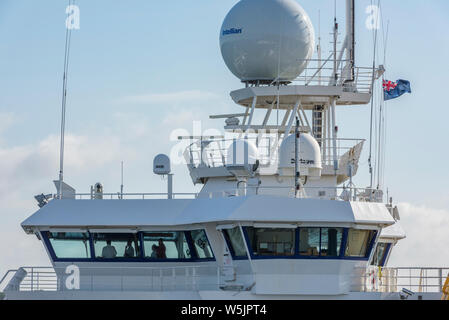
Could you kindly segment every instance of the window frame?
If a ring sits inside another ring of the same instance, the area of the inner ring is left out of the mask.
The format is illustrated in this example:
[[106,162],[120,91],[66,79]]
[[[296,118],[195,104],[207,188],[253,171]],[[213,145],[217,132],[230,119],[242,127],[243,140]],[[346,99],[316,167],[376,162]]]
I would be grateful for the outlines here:
[[[349,260],[358,260],[365,261],[365,260],[369,261],[372,256],[373,250],[378,238],[379,232],[378,230],[367,229],[363,229],[347,228],[346,241],[345,245],[342,259]],[[366,249],[365,256],[361,257],[355,256],[346,256],[346,250],[348,242],[349,231],[350,229],[357,230],[366,230],[370,232],[372,232],[372,238],[370,239]]]
[[[375,244],[376,244],[379,232],[378,230],[366,229],[374,234],[367,247],[365,257],[357,257],[345,256],[346,249],[348,242],[349,229],[359,230],[355,228],[339,227],[334,228],[343,228],[342,237],[339,254],[336,256],[321,256],[321,228],[333,228],[333,226],[315,226],[299,227],[295,228],[295,253],[291,256],[262,256],[254,255],[252,249],[250,240],[248,235],[247,228],[252,226],[242,226],[247,254],[249,252],[251,260],[340,260],[363,261],[369,261]],[[320,248],[320,255],[315,256],[303,255],[299,255],[300,233],[300,228],[316,228],[320,229],[320,240],[319,244]],[[244,257],[236,257],[232,245],[225,232],[221,231],[223,235],[230,252],[233,260],[248,260],[248,256]]]
[[94,261],[93,256],[92,246],[91,235],[89,231],[81,232],[77,231],[77,232],[82,233],[87,233],[88,235],[89,244],[90,252],[90,257],[88,258],[61,258],[57,257],[56,253],[50,240],[48,236],[48,233],[52,233],[52,231],[50,230],[43,230],[45,231],[40,231],[41,237],[43,240],[46,248],[50,254],[51,257],[53,261],[58,262],[89,262]]
[[[249,226],[243,227],[242,226],[244,234],[247,248],[250,254],[252,260],[262,260],[281,259],[286,260],[297,259],[298,253],[297,239],[299,242],[299,236],[298,229],[300,228],[291,228],[289,229],[294,230],[294,253],[291,255],[286,256],[266,255],[261,256],[259,255],[254,255],[253,249],[251,245],[250,238],[249,240],[248,228],[261,229],[283,229],[283,228],[259,228]],[[289,228],[285,228],[284,229],[288,229]]]
[[[183,232],[190,252],[191,252],[191,258],[177,259],[151,259],[145,258],[145,246],[143,238],[144,233],[152,231],[141,231],[137,232],[140,249],[140,253],[138,257],[134,258],[126,258],[122,257],[110,259],[101,258],[97,258],[94,243],[94,234],[88,230],[79,233],[87,233],[88,237],[90,252],[90,258],[58,258],[47,234],[54,231],[49,230],[41,230],[40,233],[42,239],[45,247],[49,254],[53,262],[85,262],[124,263],[132,262],[137,263],[156,263],[179,262],[207,262],[216,261],[216,257],[208,237],[206,229],[195,229],[193,230],[171,230],[166,232]],[[199,258],[196,252],[190,232],[198,230],[203,230],[205,234],[213,257],[209,258]],[[97,233],[109,233],[113,234],[115,232],[94,232]]]
[[[245,256],[236,256],[235,253],[231,240],[229,237],[228,233],[226,232],[225,231],[233,229],[233,228],[229,229],[222,229],[221,232],[228,248],[230,253],[233,260],[249,260],[248,255],[248,251],[247,244],[246,236],[244,237],[243,238],[245,249]],[[245,230],[243,230],[244,236],[245,234]],[[240,226],[235,226],[238,228],[240,228]]]
[[[370,260],[370,266],[383,267],[385,266],[387,259],[390,253],[391,249],[393,245],[391,242],[377,242],[377,245],[373,247],[373,254]],[[385,246],[382,257],[381,258],[378,264],[378,265],[373,264],[374,262],[376,251],[378,247],[380,244],[384,244]]]
[[[184,233],[186,233],[186,237],[188,240],[189,250],[194,253],[195,257],[195,261],[216,261],[215,254],[211,245],[210,242],[206,229],[196,229],[194,230],[189,230]],[[198,255],[191,233],[193,231],[203,231],[205,236],[212,255],[212,257],[210,258],[200,258]]]
[[192,253],[192,246],[191,241],[192,239],[187,236],[188,231],[190,231],[190,230],[166,231],[159,231],[155,230],[157,231],[142,231],[141,234],[142,241],[144,245],[143,250],[144,253],[145,251],[145,242],[144,237],[145,233],[156,232],[172,232],[183,233],[185,240],[187,243],[190,254],[190,258],[172,258],[158,259],[154,259],[143,256],[142,259],[147,262],[163,263],[164,262],[188,262],[197,261]]
[[[116,234],[118,233],[110,232],[89,232],[90,235],[91,251],[92,260],[96,262],[139,262],[143,257],[142,253],[144,248],[142,246],[141,237],[139,234],[139,232],[135,233],[137,235],[139,243],[140,248],[140,254],[134,258],[117,257],[115,258],[101,258],[97,257],[95,250],[94,238],[94,234]],[[124,234],[131,234],[129,233],[121,233]]]

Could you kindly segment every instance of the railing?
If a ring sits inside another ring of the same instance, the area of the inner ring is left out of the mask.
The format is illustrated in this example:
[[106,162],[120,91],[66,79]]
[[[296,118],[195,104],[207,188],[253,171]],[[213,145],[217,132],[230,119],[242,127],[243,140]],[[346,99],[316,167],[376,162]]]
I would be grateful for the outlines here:
[[[50,267],[24,267],[19,270],[25,270],[26,274],[17,286],[11,286],[4,292],[13,291],[27,292],[50,291],[66,291],[70,290],[91,291],[143,291],[148,292],[177,291],[218,290],[229,288],[227,290],[250,290],[251,286],[246,286],[240,283],[226,284],[224,268],[216,266],[184,266],[180,267],[86,267],[80,268],[79,279],[69,278],[76,276],[65,269],[54,269]],[[449,268],[411,268],[407,267],[393,268],[381,268],[371,267],[367,269],[356,269],[352,281],[351,292],[371,292],[394,293],[401,292],[404,288],[416,293],[442,293],[445,280],[449,273]],[[4,285],[4,281],[7,275],[18,270],[11,270],[0,280],[0,286]]]
[[[352,150],[360,155],[361,149],[363,145],[362,144],[367,140],[363,139],[347,139],[341,138],[336,140],[336,145],[337,159],[340,160],[344,155],[348,153]],[[317,139],[321,146],[322,152],[322,165],[333,165],[333,160],[334,162],[333,155],[334,150],[333,143],[333,138],[328,138],[326,139]]]
[[[169,193],[122,193],[118,192],[116,193],[102,193],[101,195],[97,195],[93,193],[79,193],[75,194],[75,198],[80,200],[93,199],[114,200],[121,200],[144,199],[168,199],[169,197]],[[197,197],[198,193],[173,193],[171,195],[172,199],[193,199]],[[57,198],[57,195],[53,195],[53,198]]]
[[[235,139],[212,139],[205,141],[197,141],[188,146],[184,154],[186,162],[194,168],[204,167],[213,168],[226,166],[229,147]],[[258,157],[261,167],[265,167],[276,166],[278,162],[278,158],[279,148],[281,144],[280,138],[272,133],[268,133],[259,137],[248,136],[247,140],[257,146],[258,152]],[[349,139],[341,138],[336,140],[336,155],[338,160],[350,150],[355,148],[367,140],[363,139]],[[334,149],[332,139],[316,139],[322,146],[322,165],[333,165],[333,157]],[[242,147],[242,150],[237,149],[237,155],[245,155],[245,152]],[[244,157],[237,156],[237,160]]]
[[5,274],[0,280],[0,293],[1,291],[2,293],[6,286],[9,282],[14,274],[19,270],[15,269],[10,269],[12,270],[8,270]]
[[[332,187],[314,187],[302,186],[300,197],[304,198],[320,199],[346,201],[375,202],[383,202],[383,191],[379,189],[363,188],[358,188],[354,186]],[[287,197],[295,197],[295,186],[257,186],[247,185],[237,188],[225,189],[218,191],[202,191],[199,193],[175,193],[171,194],[171,199],[187,199],[222,198],[255,195],[273,195]],[[80,200],[132,200],[169,199],[169,193],[103,193],[101,196],[88,193],[76,193],[73,198]],[[53,195],[53,199],[57,199],[57,195]]]
[[32,292],[41,291],[67,291],[71,290],[90,291],[142,291],[155,292],[153,291],[217,290],[224,284],[224,273],[222,268],[215,266],[184,266],[182,267],[79,267],[79,274],[73,273],[73,269],[45,267],[25,267],[18,269],[26,272],[25,276],[16,284],[3,286],[6,293],[9,291]]
[[[186,162],[196,168],[201,166],[208,167],[222,167],[226,165],[228,149],[236,139],[212,139],[208,140],[197,141],[188,146],[184,154]],[[258,146],[258,159],[262,165],[267,165],[272,162],[273,154],[275,154],[276,150],[272,150],[274,145],[276,147],[276,141],[272,141],[278,139],[272,134],[268,133],[260,137],[248,136],[245,140]],[[242,147],[242,150],[237,149],[237,157],[245,152]]]
[[[352,71],[347,65],[348,60],[342,59],[337,60],[338,65],[336,70],[334,70],[333,61],[334,63],[334,54],[332,53],[326,60],[308,59],[308,65],[302,73],[297,78],[292,81],[296,84],[307,86],[319,85],[320,86],[339,86],[343,87],[344,91],[359,93],[372,93],[372,86],[373,74],[377,80],[377,76],[385,70],[379,68],[367,67],[354,67]],[[270,83],[261,82],[253,85],[261,86],[262,85],[277,85],[277,80],[275,80]]]
[[[308,198],[347,201],[374,202],[383,202],[383,191],[378,189],[350,187],[310,187],[306,186],[302,188],[301,198]],[[189,199],[220,198],[235,197],[253,195],[272,195],[288,197],[295,197],[295,186],[254,186],[248,185],[235,188],[208,192],[204,191],[197,193],[176,193],[172,194],[172,199]],[[139,200],[162,199],[169,199],[169,193],[103,193],[100,199],[88,193],[78,193],[74,195],[75,199],[84,200],[130,200],[135,199]],[[57,195],[53,195],[53,199],[57,199]]]
[[[301,188],[300,198],[335,200],[346,201],[373,202],[383,202],[383,191],[378,189],[350,187],[306,187]],[[209,192],[202,192],[197,195],[197,198],[211,198],[234,197],[250,195],[272,195],[288,197],[295,197],[295,186],[246,186],[246,187]]]
[[338,69],[338,78],[336,84],[335,82],[335,78],[333,74],[333,68],[329,67],[321,67],[323,68],[309,66],[299,77],[293,81],[297,84],[309,86],[310,85],[331,85],[335,84],[343,87],[345,91],[364,93],[372,93],[372,85],[373,67],[354,67],[354,77],[353,81],[349,81],[350,77],[340,76],[346,73],[346,70],[342,69]]
[[378,292],[399,292],[404,288],[416,293],[427,293],[431,292],[438,293],[442,292],[445,279],[449,276],[449,268],[413,267],[415,268],[405,267],[389,267],[379,268],[373,267],[367,269],[362,276],[362,284],[361,291]]

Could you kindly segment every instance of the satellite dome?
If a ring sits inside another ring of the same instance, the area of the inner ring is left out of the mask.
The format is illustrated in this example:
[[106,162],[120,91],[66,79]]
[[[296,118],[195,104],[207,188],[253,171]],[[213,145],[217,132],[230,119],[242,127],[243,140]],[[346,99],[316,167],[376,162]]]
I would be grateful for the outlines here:
[[231,10],[225,18],[220,33],[220,47],[223,58],[230,71],[243,82],[268,81],[278,80],[282,82],[293,80],[303,72],[312,56],[314,49],[314,30],[309,17],[300,5],[294,0],[241,0]]
[[[299,141],[299,158],[301,175],[315,177],[320,177],[322,168],[321,155],[320,146],[313,136],[307,133],[301,133]],[[280,147],[279,162],[279,168],[288,174],[294,174],[293,170],[295,167],[295,134],[292,134],[284,139]]]
[[257,147],[251,141],[245,140],[235,140],[229,147],[227,151],[226,164],[229,165],[246,165],[244,164],[252,165],[256,164],[259,156]]

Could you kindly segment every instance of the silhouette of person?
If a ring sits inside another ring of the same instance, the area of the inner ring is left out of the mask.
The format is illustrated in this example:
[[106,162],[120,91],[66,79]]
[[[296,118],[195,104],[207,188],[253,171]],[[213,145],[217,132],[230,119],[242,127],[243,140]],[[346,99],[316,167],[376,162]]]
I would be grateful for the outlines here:
[[111,245],[111,240],[107,240],[107,244],[102,250],[102,257],[107,259],[111,259],[116,257],[117,256],[117,252],[114,246]]
[[158,244],[156,254],[158,259],[166,259],[166,248],[163,242],[162,238],[160,238]]

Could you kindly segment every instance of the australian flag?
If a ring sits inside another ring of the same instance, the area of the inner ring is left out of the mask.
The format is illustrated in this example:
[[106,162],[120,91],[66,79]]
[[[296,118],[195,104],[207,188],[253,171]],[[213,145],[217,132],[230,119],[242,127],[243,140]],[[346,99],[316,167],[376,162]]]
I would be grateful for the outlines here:
[[411,93],[411,86],[409,81],[405,80],[398,80],[395,82],[384,80],[383,81],[384,95],[384,99],[385,101],[397,98],[404,94],[405,93]]

